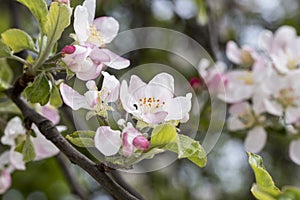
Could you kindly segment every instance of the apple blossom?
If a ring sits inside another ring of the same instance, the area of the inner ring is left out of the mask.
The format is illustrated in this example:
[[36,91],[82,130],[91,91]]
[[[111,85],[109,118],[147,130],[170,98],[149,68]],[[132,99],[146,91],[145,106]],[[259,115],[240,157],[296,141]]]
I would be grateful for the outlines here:
[[76,74],[77,78],[84,80],[89,80],[97,78],[104,69],[105,65],[115,69],[122,69],[128,67],[130,63],[127,59],[121,57],[112,52],[107,49],[99,49],[96,47],[91,48],[90,46],[70,45],[64,47],[61,52],[62,52],[62,61],[67,65],[70,70]]
[[262,47],[266,50],[272,60],[275,67],[280,73],[286,73],[291,70],[299,68],[300,60],[300,37],[298,37],[296,31],[293,27],[287,26],[281,26],[274,34],[267,30],[262,34],[261,39],[261,43]]
[[149,124],[157,124],[162,123],[173,120],[180,121],[186,121],[189,116],[189,112],[191,109],[191,102],[192,94],[190,93],[186,94],[186,96],[174,97],[174,80],[172,76],[166,73],[160,73],[153,78],[148,84],[144,83],[138,76],[134,75],[130,78],[129,87],[125,79],[122,83],[120,91],[120,97],[123,107],[127,112],[132,114],[136,118],[145,122]]
[[227,122],[227,126],[229,130],[234,131],[246,129],[249,129],[247,136],[244,143],[245,145],[246,150],[251,152],[256,153],[262,150],[267,140],[267,134],[263,127],[261,125],[264,121],[265,120],[263,116],[256,116],[253,111],[249,103],[247,102],[242,102],[231,105],[229,109],[229,113],[230,115]]
[[244,66],[251,66],[255,61],[255,60],[258,56],[256,52],[250,47],[248,46],[244,46],[240,49],[235,42],[231,41],[229,41],[226,46],[226,56],[227,56],[229,60],[236,64]]
[[290,144],[289,149],[289,155],[292,161],[299,165],[300,165],[300,139],[295,139],[297,140],[293,140]]
[[99,91],[94,81],[87,81],[86,86],[89,90],[82,95],[80,94],[69,86],[63,83],[62,82],[60,86],[60,90],[64,103],[70,107],[74,110],[77,110],[81,108],[87,109],[92,111],[96,114],[98,114],[102,116],[106,116],[106,111],[113,109],[107,104],[114,102],[118,99],[119,94],[119,90],[120,84],[116,77],[107,73],[108,72],[102,72],[104,78],[101,90]]
[[100,152],[106,156],[110,156],[114,155],[118,153],[121,147],[122,147],[122,154],[126,157],[131,156],[135,151],[139,149],[143,151],[147,150],[149,148],[150,144],[148,140],[136,129],[133,127],[131,123],[128,123],[126,127],[124,128],[122,132],[118,130],[113,130],[108,126],[102,126],[97,129],[94,140],[95,144],[95,146]]

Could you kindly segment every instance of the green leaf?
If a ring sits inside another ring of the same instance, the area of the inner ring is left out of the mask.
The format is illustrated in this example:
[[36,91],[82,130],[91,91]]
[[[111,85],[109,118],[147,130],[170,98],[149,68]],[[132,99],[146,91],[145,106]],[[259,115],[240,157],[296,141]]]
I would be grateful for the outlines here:
[[0,58],[12,57],[10,56],[12,56],[12,52],[10,48],[1,40],[0,41]]
[[[4,101],[6,102],[1,102],[0,105],[0,113],[6,113],[21,114],[21,113],[18,107],[11,101]],[[1,84],[0,82],[0,86],[1,88]]]
[[166,146],[165,149],[172,151],[178,154],[178,157],[179,159],[186,158],[188,159],[200,167],[204,167],[205,166],[207,161],[206,154],[205,150],[204,149],[200,144],[199,142],[187,136],[180,134],[178,134],[178,143],[176,144],[171,144]]
[[251,191],[255,198],[259,200],[276,200],[276,198],[272,197],[273,196],[264,191],[260,189],[260,187],[256,184],[254,184],[251,189]]
[[292,200],[299,200],[300,198],[300,188],[295,187],[291,186],[285,186],[282,190],[283,194],[277,199],[280,200],[287,200],[285,199]]
[[26,6],[31,12],[37,21],[41,30],[45,33],[45,23],[46,25],[48,11],[46,2],[44,1],[46,0],[16,0]]
[[90,147],[94,147],[94,140],[95,132],[93,131],[76,131],[71,134],[67,135],[66,138],[73,144],[79,147],[87,148]]
[[42,105],[44,105],[48,103],[50,95],[50,86],[48,80],[44,74],[41,74],[35,78],[34,82],[27,87],[24,92],[25,92],[25,96],[29,99],[31,103],[39,103]]
[[47,21],[45,25],[45,32],[48,38],[47,44],[53,46],[58,40],[61,36],[65,28],[69,26],[72,13],[72,9],[68,6],[64,4],[60,4],[54,1],[51,5],[49,12],[47,16]]
[[256,183],[259,190],[267,193],[272,196],[277,196],[281,194],[280,190],[276,187],[274,182],[272,178],[263,165],[263,161],[261,157],[258,155],[248,152],[249,162],[254,172],[256,180]]
[[61,97],[58,87],[55,85],[54,85],[51,91],[50,100],[50,104],[57,108],[61,106],[62,106],[63,103]]
[[9,82],[10,84],[13,78],[13,73],[5,58],[1,58],[0,61],[0,91],[6,90],[10,86]]
[[24,162],[28,162],[34,160],[35,156],[36,156],[33,144],[30,138],[30,137],[29,133],[26,137],[26,138],[22,151],[23,156],[23,160]]
[[4,43],[8,45],[14,52],[15,53],[19,52],[25,49],[34,50],[35,50],[35,45],[33,40],[30,35],[29,35],[25,32],[19,29],[9,29],[1,34],[2,39]]
[[176,128],[174,125],[168,124],[163,124],[155,127],[152,132],[151,139],[151,146],[155,146],[166,145],[170,143],[177,143],[177,133]]

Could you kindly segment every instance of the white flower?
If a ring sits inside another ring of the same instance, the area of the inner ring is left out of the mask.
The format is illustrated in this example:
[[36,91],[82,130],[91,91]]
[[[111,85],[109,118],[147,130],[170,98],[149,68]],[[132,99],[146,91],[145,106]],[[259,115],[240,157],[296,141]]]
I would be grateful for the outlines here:
[[267,52],[271,58],[273,62],[276,69],[281,73],[286,73],[291,70],[299,68],[300,60],[300,37],[298,37],[296,31],[293,27],[287,26],[281,26],[274,34],[271,32],[266,30],[261,37],[261,42],[262,46]]
[[113,130],[108,126],[102,126],[97,129],[94,140],[95,144],[95,146],[100,152],[106,156],[111,156],[117,154],[122,146],[122,154],[126,157],[131,156],[135,151],[139,149],[143,151],[147,150],[149,148],[150,144],[148,140],[136,129],[133,127],[131,123],[128,123],[126,127],[124,128],[122,132],[118,130]]
[[231,41],[229,41],[226,46],[226,55],[230,61],[231,61],[236,64],[244,66],[250,66],[254,63],[258,56],[254,50],[250,47],[248,46],[244,46],[240,49],[235,42]]
[[118,80],[115,76],[111,75],[106,72],[102,72],[104,78],[101,91],[99,91],[94,81],[89,81],[85,84],[89,90],[83,95],[80,94],[69,86],[63,83],[60,84],[60,90],[64,103],[70,107],[74,110],[77,110],[81,108],[87,109],[93,111],[98,114],[100,114],[111,108],[109,107],[108,103],[114,102],[118,99],[119,93],[120,84]]
[[123,81],[121,86],[120,93],[120,98],[124,109],[138,119],[150,124],[157,124],[173,120],[182,121],[186,121],[189,117],[189,112],[191,109],[191,102],[192,94],[190,93],[186,94],[186,96],[174,97],[174,80],[172,76],[166,73],[160,73],[153,78],[148,84],[144,83],[137,75],[132,75],[128,86],[126,81]]
[[249,103],[247,102],[240,102],[242,103],[237,103],[230,106],[229,111],[230,116],[229,117],[227,121],[227,126],[229,130],[234,131],[246,129],[250,129],[247,134],[247,136],[244,142],[244,143],[246,150],[251,152],[256,153],[260,152],[263,148],[264,147],[267,140],[267,134],[263,127],[260,124],[264,121],[264,117],[262,116],[256,116],[253,111]]
[[296,139],[298,140],[294,140],[290,143],[289,150],[289,155],[292,161],[299,165],[300,165],[300,139]]

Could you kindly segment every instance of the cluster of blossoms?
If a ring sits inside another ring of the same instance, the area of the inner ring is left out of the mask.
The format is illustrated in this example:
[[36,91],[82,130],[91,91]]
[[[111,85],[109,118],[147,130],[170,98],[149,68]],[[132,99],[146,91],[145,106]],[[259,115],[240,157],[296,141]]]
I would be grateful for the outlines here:
[[229,110],[229,116],[227,122],[227,127],[231,131],[247,130],[248,134],[245,140],[245,144],[246,150],[256,153],[263,149],[267,140],[267,135],[266,128],[270,128],[268,121],[273,120],[271,127],[274,122],[283,124],[287,129],[290,135],[293,140],[290,144],[290,157],[295,163],[300,164],[300,135],[299,131],[300,117],[300,71],[299,67],[300,61],[300,37],[298,37],[294,28],[287,26],[281,26],[274,34],[267,30],[263,32],[260,42],[262,48],[260,52],[248,46],[242,46],[240,49],[235,42],[231,41],[227,43],[226,50],[226,54],[229,60],[242,68],[234,70],[226,70],[226,65],[221,62],[217,62],[215,67],[209,67],[210,63],[206,60],[202,60],[200,64],[199,70],[211,94],[217,96],[230,105]]
[[[26,168],[25,163],[32,160],[36,161],[45,159],[53,156],[59,153],[58,148],[51,142],[44,137],[40,132],[35,124],[32,124],[31,129],[27,130],[23,125],[22,120],[18,116],[11,119],[7,124],[4,131],[4,134],[1,139],[1,143],[4,145],[9,146],[9,149],[4,152],[0,155],[0,167],[1,171],[0,180],[0,193],[4,193],[11,185],[11,178],[10,174],[16,170],[25,170]],[[50,120],[53,124],[57,125],[60,119],[57,109],[50,105],[41,106],[38,104],[34,107],[36,107],[36,111],[42,115]],[[24,157],[24,153],[19,147],[23,147],[23,151],[26,144],[28,147],[25,154],[29,153],[35,155],[29,159]],[[66,130],[66,126],[57,126],[58,130],[62,131]],[[32,131],[34,132],[34,137],[31,132]]]
[[[86,86],[88,90],[82,95],[71,87],[64,83],[60,84],[60,90],[64,103],[76,111],[81,108],[89,110],[86,116],[87,120],[94,116],[99,116],[103,119],[107,119],[108,111],[114,111],[112,103],[120,103],[127,114],[131,114],[138,123],[143,123],[143,128],[148,127],[155,128],[155,126],[167,123],[177,124],[180,122],[186,122],[189,118],[189,112],[191,108],[191,100],[192,96],[190,93],[183,97],[174,97],[174,80],[172,76],[166,73],[161,73],[157,75],[147,84],[142,81],[138,76],[134,75],[131,78],[129,84],[124,80],[121,85],[119,80],[114,76],[104,71],[104,65],[116,69],[122,69],[128,67],[130,63],[127,59],[122,58],[105,48],[105,44],[109,43],[116,37],[119,27],[118,21],[111,17],[101,17],[94,19],[96,2],[93,0],[86,0],[82,6],[77,6],[75,10],[74,28],[75,32],[73,36],[76,44],[64,47],[62,51],[63,55],[62,61],[67,65],[68,69],[75,73],[77,78],[86,81]],[[100,126],[96,131],[94,138],[94,145],[100,152],[106,156],[111,156],[118,153],[127,158],[137,152],[145,151],[150,147],[150,143],[147,137],[147,133],[143,133],[130,122],[126,122],[125,118],[119,121],[119,130],[112,130],[110,126]],[[101,90],[98,90],[96,83],[92,80],[99,76],[101,73],[104,77]]]

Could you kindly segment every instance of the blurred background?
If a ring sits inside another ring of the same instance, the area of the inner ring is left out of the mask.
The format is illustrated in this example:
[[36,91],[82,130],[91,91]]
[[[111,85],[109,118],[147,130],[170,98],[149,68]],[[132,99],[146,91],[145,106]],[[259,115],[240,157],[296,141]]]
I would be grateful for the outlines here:
[[[224,55],[224,48],[227,40],[236,40],[240,45],[249,44],[258,48],[258,36],[263,29],[275,30],[283,24],[291,25],[299,31],[300,19],[300,0],[213,0],[207,1],[199,0],[97,0],[97,10],[96,17],[107,15],[115,17],[119,22],[121,31],[142,27],[160,27],[175,30],[187,35],[202,45],[215,61],[221,60],[229,64]],[[215,147],[208,155],[208,162],[206,167],[201,169],[190,162],[185,160],[176,161],[167,167],[157,171],[139,174],[122,173],[123,177],[147,199],[152,200],[232,200],[241,199],[246,200],[254,199],[250,192],[250,188],[254,181],[254,175],[247,161],[247,157],[243,145],[244,133],[228,133],[225,128]],[[72,194],[60,166],[55,158],[27,164],[27,171],[18,171],[13,174],[13,183],[11,189],[0,198],[6,200],[18,199],[39,200],[66,200],[77,199]],[[285,138],[285,134],[279,131],[275,133],[269,132],[267,145],[260,154],[264,159],[264,163],[280,189],[284,185],[294,185],[300,187],[300,168],[288,158],[288,142]],[[9,28],[15,27],[23,29],[36,38],[38,31],[33,18],[27,9],[14,0],[1,0],[0,13],[0,33]],[[151,62],[160,63],[180,69],[188,80],[198,75],[196,70],[187,63],[163,51],[149,49],[131,52],[124,56],[131,60],[131,68]],[[107,200],[112,199],[104,190],[83,171],[74,165],[71,170],[78,176],[78,180],[84,189],[89,192],[91,200]],[[197,137],[201,140],[208,127],[210,116],[209,102],[201,112],[201,115]],[[70,28],[65,32],[59,45],[58,50],[73,41],[67,36],[74,31]],[[0,108],[1,134],[7,119],[13,115]],[[9,61],[13,74],[13,80],[22,72],[22,68],[15,62]],[[64,114],[61,123],[67,122],[70,130],[75,129]],[[83,2],[80,0],[71,0],[72,8]],[[27,56],[23,51],[20,56]]]

